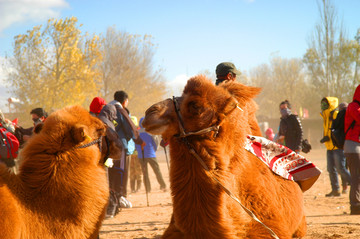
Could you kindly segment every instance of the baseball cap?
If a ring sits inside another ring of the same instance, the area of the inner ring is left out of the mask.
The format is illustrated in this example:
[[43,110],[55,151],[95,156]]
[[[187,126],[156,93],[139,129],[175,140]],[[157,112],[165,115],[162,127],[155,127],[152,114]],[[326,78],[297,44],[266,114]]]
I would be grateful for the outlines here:
[[219,76],[224,76],[228,74],[230,72],[235,74],[236,75],[241,75],[241,72],[237,69],[236,68],[234,64],[230,62],[223,62],[219,64],[218,64],[216,68],[216,75]]

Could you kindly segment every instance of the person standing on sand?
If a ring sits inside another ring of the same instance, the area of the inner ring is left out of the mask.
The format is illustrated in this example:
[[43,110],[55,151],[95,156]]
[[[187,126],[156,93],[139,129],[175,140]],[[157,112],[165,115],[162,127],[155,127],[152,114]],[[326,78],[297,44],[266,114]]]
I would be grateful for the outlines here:
[[350,199],[350,215],[360,215],[360,84],[356,89],[353,97],[353,101],[348,105],[345,116],[344,128],[345,132],[347,131],[345,138],[344,151],[345,156],[349,167],[351,176]]
[[346,182],[343,182],[343,185],[351,181],[350,173],[346,168],[346,160],[343,149],[337,148],[333,143],[331,137],[331,128],[333,120],[336,119],[338,112],[337,108],[338,106],[338,98],[334,97],[324,97],[321,101],[321,112],[320,114],[323,119],[323,137],[320,141],[320,143],[324,143],[327,150],[327,169],[329,173],[330,180],[332,191],[324,196],[329,197],[337,197],[341,195],[338,177],[339,173]]

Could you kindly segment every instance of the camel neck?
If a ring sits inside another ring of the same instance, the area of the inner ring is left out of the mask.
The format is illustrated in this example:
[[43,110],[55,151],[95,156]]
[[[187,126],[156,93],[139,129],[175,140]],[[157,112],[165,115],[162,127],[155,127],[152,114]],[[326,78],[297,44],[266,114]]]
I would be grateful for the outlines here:
[[[218,232],[217,238],[227,238],[220,234],[231,230],[225,229],[223,224],[219,223],[226,218],[224,207],[224,202],[226,195],[223,190],[221,190],[217,183],[209,176],[207,171],[202,166],[188,151],[186,147],[180,143],[172,142],[170,145],[171,160],[170,179],[173,197],[174,216],[177,223],[184,222],[183,225],[178,225],[181,230],[188,233],[200,233],[199,227],[200,228],[204,225],[214,225],[214,228],[218,228]],[[216,174],[216,159],[212,157],[208,157],[203,159],[214,174]],[[224,178],[219,173],[217,176],[225,185],[226,178]],[[217,215],[217,220],[215,221],[207,214]],[[198,218],[200,220],[191,220],[194,218]],[[193,224],[184,223],[186,222],[192,222]],[[177,218],[181,218],[181,220],[176,220]],[[203,157],[205,155],[199,154]]]

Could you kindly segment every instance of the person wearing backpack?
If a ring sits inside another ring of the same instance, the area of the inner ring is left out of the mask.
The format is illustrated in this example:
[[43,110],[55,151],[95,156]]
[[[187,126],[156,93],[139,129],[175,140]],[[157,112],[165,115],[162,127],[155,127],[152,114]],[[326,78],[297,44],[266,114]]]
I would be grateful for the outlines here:
[[339,110],[337,116],[333,120],[331,128],[331,137],[333,144],[337,147],[341,149],[343,149],[344,144],[345,140],[345,134],[348,132],[344,130],[344,122],[346,110],[348,105],[346,102],[343,102],[339,104],[338,108]]
[[[347,132],[347,131],[344,130],[344,123],[346,110],[348,106],[348,103],[344,102],[343,102],[339,104],[338,109],[339,109],[338,113],[336,117],[333,121],[331,127],[331,138],[334,145],[335,146],[340,149],[343,149],[345,140],[345,136]],[[348,177],[346,176],[341,175],[342,187],[343,188],[342,193],[344,194],[348,193],[348,186],[350,185],[350,181],[346,179]],[[346,164],[346,159],[345,161],[345,166]],[[345,168],[347,169],[346,165]]]
[[351,185],[349,198],[350,200],[350,215],[360,215],[360,85],[358,85],[354,93],[353,100],[348,106],[345,116],[345,122],[344,129],[349,131],[345,136],[344,151],[350,171],[351,175]]
[[[327,170],[329,173],[330,180],[332,191],[324,196],[329,197],[336,197],[341,195],[338,177],[338,174],[340,174],[342,178],[342,186],[347,185],[351,180],[350,174],[346,167],[346,159],[343,150],[335,146],[331,138],[331,129],[333,121],[337,117],[338,113],[338,98],[334,97],[324,97],[321,101],[321,111],[320,115],[323,119],[323,137],[320,141],[320,143],[324,143],[327,150]],[[343,193],[347,193],[346,188],[343,187]]]

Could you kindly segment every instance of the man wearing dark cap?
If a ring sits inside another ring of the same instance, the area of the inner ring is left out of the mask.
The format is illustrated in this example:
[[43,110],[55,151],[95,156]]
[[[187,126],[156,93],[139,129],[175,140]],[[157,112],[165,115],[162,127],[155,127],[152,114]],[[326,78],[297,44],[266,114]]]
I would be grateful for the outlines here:
[[226,81],[235,81],[237,75],[241,75],[241,72],[237,69],[236,68],[234,64],[230,62],[223,62],[219,64],[218,64],[216,68],[216,74],[217,78],[216,81],[216,85],[218,85],[223,82]]

